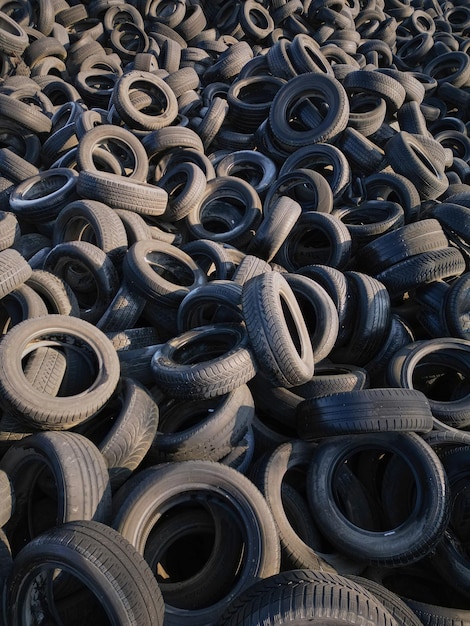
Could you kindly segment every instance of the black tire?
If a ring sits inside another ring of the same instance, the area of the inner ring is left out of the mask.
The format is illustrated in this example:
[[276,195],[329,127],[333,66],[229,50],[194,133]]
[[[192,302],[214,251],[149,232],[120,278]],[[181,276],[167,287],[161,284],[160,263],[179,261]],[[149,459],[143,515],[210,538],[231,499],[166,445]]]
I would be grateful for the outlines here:
[[128,245],[126,233],[122,220],[108,205],[92,200],[78,200],[67,205],[61,210],[55,221],[52,240],[54,245],[67,241],[76,240],[87,241],[102,249],[115,264],[119,264],[122,260]]
[[449,183],[444,173],[444,168],[428,150],[428,145],[423,141],[428,138],[421,135],[412,135],[402,131],[397,133],[387,142],[385,150],[386,156],[394,171],[407,177],[412,173],[412,180],[422,200],[434,199],[439,197],[447,188]]
[[315,363],[319,363],[328,356],[336,343],[339,327],[339,318],[333,301],[325,289],[309,277],[293,273],[286,273],[285,277],[295,296],[299,305],[310,336]]
[[328,626],[343,624],[347,626],[361,625],[368,626],[391,626],[397,623],[391,615],[375,597],[359,585],[345,577],[335,574],[305,569],[287,571],[254,584],[230,605],[223,616],[222,623],[226,626],[253,626],[264,621],[273,626],[277,626],[286,622],[298,625],[309,624]]
[[78,521],[65,524],[60,527],[49,530],[29,543],[16,558],[6,589],[5,614],[11,626],[27,626],[28,616],[35,613],[41,620],[42,609],[35,606],[32,589],[37,587],[37,580],[41,572],[48,586],[49,576],[44,574],[58,568],[63,572],[79,580],[90,591],[86,600],[98,606],[98,620],[107,619],[112,626],[127,624],[134,626],[161,626],[163,622],[164,607],[161,592],[144,559],[121,535],[108,526],[92,521]]
[[363,366],[375,356],[381,347],[390,327],[391,313],[391,303],[388,291],[381,282],[361,272],[349,271],[345,273],[347,281],[347,293],[352,300],[354,309],[353,322],[349,327],[349,335],[347,341],[342,346],[335,346],[331,354],[332,361]]
[[21,235],[20,227],[16,217],[13,213],[6,211],[0,211],[0,226],[1,230],[0,237],[0,251],[6,250],[8,248],[13,247]]
[[405,225],[378,237],[358,251],[356,257],[357,261],[369,273],[374,275],[407,258],[421,253],[448,247],[448,240],[438,221],[434,219],[423,219],[417,222]]
[[2,333],[6,333],[8,329],[21,322],[27,319],[31,319],[47,315],[48,311],[46,306],[40,295],[27,285],[23,284],[12,291],[0,301],[0,328]]
[[29,42],[27,34],[21,26],[9,15],[1,10],[0,15],[0,50],[7,55],[16,55],[21,56],[28,45]]
[[17,185],[10,196],[10,209],[14,214],[28,222],[48,222],[56,218],[61,209],[69,202],[76,199],[76,188],[78,177],[78,173],[68,168],[55,168],[41,171],[38,175],[28,178]]
[[337,309],[339,321],[338,339],[335,346],[343,346],[351,336],[352,327],[350,320],[353,303],[351,300],[351,293],[348,294],[348,282],[344,273],[333,267],[321,264],[314,264],[299,268],[298,273],[310,277],[323,287],[331,297]]
[[[303,75],[296,76],[288,81],[275,95],[270,111],[269,119],[273,134],[281,146],[291,152],[297,148],[315,143],[325,142],[335,137],[346,128],[349,115],[349,107],[346,93],[340,82],[326,74],[310,73]],[[312,96],[319,96],[324,99],[328,106],[328,113],[320,123],[313,127],[300,130],[294,129],[289,123],[292,109],[300,97],[308,98]]]
[[405,213],[405,223],[409,223],[415,221],[418,217],[421,203],[419,195],[412,181],[405,177],[394,172],[381,171],[366,177],[363,182],[365,189],[366,198],[370,200],[376,200],[381,199],[395,202],[401,206]]
[[103,147],[112,153],[116,151],[119,164],[122,169],[121,174],[125,177],[129,177],[137,181],[145,181],[148,173],[148,160],[146,152],[140,141],[126,128],[108,124],[102,124],[92,128],[86,132],[80,140],[77,153],[77,160],[79,169],[93,171],[97,170],[94,160],[94,154],[98,148]]
[[181,333],[196,327],[219,322],[230,322],[239,323],[244,321],[241,309],[241,299],[242,285],[230,280],[221,280],[215,279],[190,291],[182,301],[178,308],[177,317],[177,324],[179,332]]
[[290,171],[278,176],[277,180],[272,184],[267,193],[264,202],[264,209],[266,213],[269,213],[275,200],[285,195],[290,197],[298,202],[301,206],[303,212],[312,211],[317,211],[323,213],[331,213],[333,206],[333,196],[332,191],[327,181],[322,174],[310,169],[303,168]]
[[[423,387],[423,390],[426,394],[426,376],[420,381],[418,366],[428,363],[431,369],[431,380],[433,371],[439,373],[439,365],[442,364],[453,371],[461,372],[466,380],[469,374],[467,355],[470,350],[470,345],[464,340],[448,337],[415,341],[408,344],[396,352],[389,361],[387,372],[387,381],[390,386],[408,389]],[[467,426],[470,422],[470,393],[466,393],[464,396],[453,400],[448,398],[444,399],[428,397],[432,413],[439,421],[450,426],[460,428]]]
[[[207,510],[197,505],[173,512],[153,528],[145,547],[144,557],[155,574],[166,604],[180,609],[189,611],[212,605],[229,592],[238,568],[243,544],[243,540],[236,522],[224,508],[214,503],[208,503]],[[186,550],[183,555],[180,546],[185,546]],[[161,575],[160,571],[164,569],[165,575]],[[198,569],[193,563],[200,564]]]
[[466,623],[470,620],[470,610],[463,608],[454,608],[432,604],[428,602],[422,602],[404,597],[405,602],[415,614],[424,626],[459,626]]
[[184,162],[169,170],[168,169],[158,181],[158,186],[164,189],[168,195],[168,204],[166,209],[161,218],[173,222],[175,222],[185,218],[201,200],[205,191],[207,182],[206,175],[196,164],[189,162]]
[[306,266],[322,264],[340,270],[346,267],[351,258],[352,242],[351,235],[346,225],[334,215],[315,211],[303,212],[281,246],[275,259],[289,271],[296,271]]
[[[311,540],[308,544],[295,528],[289,516],[283,500],[283,485],[290,485],[286,480],[286,475],[289,470],[299,471],[302,467],[306,470],[311,460],[313,446],[299,441],[293,441],[279,445],[264,461],[256,471],[254,481],[263,494],[270,508],[277,527],[284,557],[289,564],[290,568],[310,568],[316,570],[335,573],[335,568],[328,561],[328,556],[321,552],[321,539],[315,536],[319,533],[313,529],[309,534]],[[318,540],[316,546],[313,538]]]
[[[166,605],[165,621],[180,626],[184,624],[205,625],[217,622],[229,602],[258,578],[265,578],[280,571],[280,548],[276,528],[270,511],[264,499],[256,487],[245,477],[237,471],[218,463],[207,461],[186,461],[155,466],[144,471],[128,482],[112,525],[133,544],[142,555],[149,533],[141,531],[143,520],[152,527],[160,514],[171,509],[175,502],[174,494],[179,493],[179,502],[190,502],[193,506],[197,503],[203,506],[207,497],[214,503],[222,501],[241,532],[245,548],[237,578],[228,593],[220,600],[214,604],[198,610],[188,611]],[[182,481],[185,485],[185,491],[181,492]]]
[[364,246],[378,237],[386,233],[403,226],[405,217],[403,208],[396,203],[382,200],[366,200],[358,206],[347,206],[334,210],[333,215],[343,223],[347,228],[350,234],[352,242],[352,251],[356,252]]
[[185,223],[192,238],[199,239],[209,239],[213,241],[230,244],[242,249],[251,239],[262,218],[262,207],[260,198],[252,186],[248,183],[241,179],[228,176],[208,180],[204,196],[185,219]]
[[[0,370],[0,388],[2,392],[2,403],[7,410],[18,417],[24,422],[40,429],[58,429],[69,428],[91,416],[103,406],[112,395],[119,379],[119,359],[113,346],[104,334],[85,321],[61,315],[50,315],[25,321],[11,329],[0,344],[1,361]],[[82,393],[72,396],[45,397],[39,393],[26,381],[21,362],[25,352],[29,352],[39,337],[48,338],[54,346],[63,347],[70,343],[71,348],[85,355],[93,365],[91,369],[94,380],[86,394]]]
[[264,214],[263,220],[247,248],[247,254],[253,253],[268,262],[272,260],[287,237],[294,227],[302,212],[301,206],[294,200],[287,196],[280,195],[271,205],[268,212]]
[[[118,114],[124,122],[134,129],[150,131],[159,129],[170,125],[176,118],[178,111],[178,106],[176,96],[170,86],[161,78],[150,72],[145,72],[137,70],[132,70],[123,74],[115,84],[111,98],[110,104],[115,106]],[[135,94],[137,90],[151,97],[151,105],[143,111],[133,105],[130,94]]]
[[254,277],[244,284],[242,292],[242,309],[251,344],[261,371],[274,385],[291,387],[309,381],[313,374],[314,364],[313,349],[305,322],[293,291],[284,277],[279,272],[267,272]]
[[446,296],[444,307],[445,307],[445,317],[451,336],[466,340],[470,340],[470,329],[467,319],[469,309],[470,279],[470,275],[467,271],[465,274],[453,281]]
[[123,262],[123,272],[129,284],[136,291],[148,299],[172,306],[177,307],[188,292],[206,282],[206,276],[203,271],[189,255],[182,250],[171,244],[155,240],[143,240],[137,242],[129,248]]
[[77,191],[82,197],[92,199],[107,204],[115,209],[122,209],[132,211],[142,215],[159,216],[163,214],[167,208],[168,200],[168,194],[163,188],[116,174],[89,170],[81,170],[78,176]]
[[157,347],[151,362],[151,366],[154,378],[158,385],[172,397],[201,399],[223,395],[249,381],[255,375],[257,368],[249,345],[248,334],[243,326],[235,324],[217,324],[209,326],[202,326],[182,334]]
[[143,460],[151,446],[155,436],[159,422],[159,407],[146,389],[136,381],[128,378],[122,378],[116,392],[104,410],[99,413],[96,418],[87,421],[76,429],[93,442],[102,454],[107,465],[112,489],[114,491],[124,483]]
[[[43,268],[67,282],[77,297],[81,319],[95,324],[102,316],[117,292],[119,283],[119,278],[116,268],[104,251],[93,244],[85,241],[71,241],[57,244],[47,255],[44,262]],[[92,279],[93,286],[91,293],[87,287],[82,292],[81,283],[86,283]],[[71,278],[75,273],[79,274],[78,285]]]
[[[309,470],[307,491],[313,516],[321,531],[346,555],[367,560],[370,564],[390,566],[413,563],[432,551],[442,537],[448,521],[448,485],[442,465],[433,450],[416,433],[378,433],[372,434],[340,436],[324,440],[314,449]],[[390,533],[387,528],[382,531],[373,531],[351,524],[340,508],[334,492],[335,472],[341,463],[356,452],[364,449],[364,447],[394,453],[412,470],[416,488],[421,496],[407,518]]]
[[111,494],[108,473],[104,459],[94,444],[84,437],[76,433],[63,432],[36,433],[12,446],[1,459],[0,466],[9,476],[15,492],[15,508],[5,528],[14,556],[30,540],[46,529],[59,524],[86,519],[109,523],[111,515]]
[[380,432],[416,432],[421,434],[431,431],[433,427],[433,417],[427,400],[423,393],[412,390],[380,388],[337,393],[318,398],[306,398],[297,407],[297,431],[302,439],[309,441],[331,436],[340,435]]
[[335,201],[340,197],[351,181],[351,171],[348,161],[340,149],[333,145],[329,144],[319,143],[300,148],[295,151],[283,162],[278,175],[280,175],[293,170],[303,168],[311,169],[323,175],[330,185]]
[[375,596],[380,602],[391,614],[400,626],[423,626],[423,624],[416,615],[398,595],[390,591],[382,585],[362,576],[347,575],[348,578],[364,588]]
[[242,438],[251,424],[254,414],[254,403],[249,389],[244,383],[227,394],[211,399],[197,400],[157,398],[160,412],[159,430],[154,439],[148,458],[153,464],[170,461],[203,460],[221,461]]
[[343,82],[343,86],[348,94],[356,92],[373,94],[378,96],[386,101],[389,113],[393,113],[399,110],[404,102],[406,93],[404,87],[395,78],[376,71],[361,70],[348,73]]
[[447,247],[412,256],[394,264],[374,276],[385,285],[392,299],[401,297],[406,293],[428,283],[442,279],[456,277],[463,273],[466,267],[465,259],[460,251],[453,247]]

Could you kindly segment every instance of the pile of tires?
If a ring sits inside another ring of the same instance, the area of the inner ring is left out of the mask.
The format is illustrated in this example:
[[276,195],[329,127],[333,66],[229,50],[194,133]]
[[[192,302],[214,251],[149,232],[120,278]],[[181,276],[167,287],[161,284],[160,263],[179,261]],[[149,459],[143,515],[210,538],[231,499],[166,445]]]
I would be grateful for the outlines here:
[[470,479],[470,12],[464,0],[236,0],[86,0],[28,0],[0,5],[0,615],[7,626],[106,624],[115,626],[304,624],[375,626],[462,626],[470,624],[470,578],[468,502]]

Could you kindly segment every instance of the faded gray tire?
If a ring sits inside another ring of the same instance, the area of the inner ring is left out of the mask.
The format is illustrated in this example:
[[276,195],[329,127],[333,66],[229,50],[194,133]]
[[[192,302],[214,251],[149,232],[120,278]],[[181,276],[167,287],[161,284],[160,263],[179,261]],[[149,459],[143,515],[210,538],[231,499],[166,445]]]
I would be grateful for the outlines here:
[[[49,315],[44,317],[24,321],[10,330],[0,344],[0,388],[2,396],[2,403],[8,411],[26,423],[40,429],[60,429],[69,428],[91,416],[101,408],[112,395],[119,379],[119,360],[115,350],[110,341],[103,333],[87,322],[79,319],[61,315]],[[67,346],[86,356],[91,366],[93,381],[91,385],[75,395],[51,397],[38,392],[26,379],[21,363],[24,356],[42,341],[46,341],[50,345],[61,347]]]

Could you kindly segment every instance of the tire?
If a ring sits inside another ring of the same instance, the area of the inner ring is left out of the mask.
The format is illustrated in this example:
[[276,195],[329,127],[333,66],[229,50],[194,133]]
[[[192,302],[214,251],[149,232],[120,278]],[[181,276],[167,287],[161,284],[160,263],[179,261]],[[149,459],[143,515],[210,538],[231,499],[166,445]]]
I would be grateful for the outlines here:
[[[34,434],[11,447],[0,460],[0,467],[8,474],[15,492],[15,509],[4,529],[9,538],[14,557],[25,544],[47,528],[72,521],[90,519],[109,524],[111,513],[111,493],[107,469],[103,458],[95,446],[86,438],[76,433],[64,432],[45,432]],[[24,524],[29,515],[33,516],[29,524]]]
[[470,338],[467,317],[469,308],[469,304],[468,300],[470,291],[470,274],[467,272],[460,277],[453,281],[447,294],[444,305],[445,309],[445,317],[451,336],[468,341]]
[[340,435],[380,432],[416,432],[422,434],[433,429],[433,417],[427,400],[423,393],[397,389],[379,388],[337,393],[318,398],[306,398],[297,407],[297,430],[300,437],[308,442],[325,437]]
[[2,468],[0,471],[0,492],[2,504],[0,512],[0,528],[4,527],[10,519],[14,510],[15,500],[13,485],[8,475]]
[[348,73],[343,82],[344,87],[349,96],[356,92],[376,95],[385,100],[387,104],[388,112],[392,114],[400,109],[405,100],[406,93],[404,88],[396,79],[379,72],[364,70],[360,70]]
[[[470,349],[470,344],[464,340],[447,337],[442,338],[414,341],[400,349],[394,354],[389,362],[386,375],[389,386],[407,389],[417,388],[422,385],[426,378],[420,380],[417,368],[427,362],[431,367],[431,372],[439,372],[439,363],[452,370],[463,373],[467,379],[468,365],[466,359],[466,355]],[[470,423],[470,394],[466,394],[462,397],[454,400],[428,398],[431,410],[435,418],[447,425],[461,429]]]
[[268,262],[272,260],[294,227],[302,212],[301,206],[294,200],[286,196],[281,195],[271,205],[268,213],[264,215],[263,220],[261,224],[247,248],[247,254],[253,253]]
[[6,250],[7,248],[14,247],[16,243],[21,235],[20,227],[17,220],[16,216],[10,212],[4,211],[0,211],[0,224],[1,228],[0,241],[0,251]]
[[304,266],[325,265],[340,270],[346,267],[351,258],[352,242],[351,235],[346,225],[341,222],[334,214],[320,213],[316,211],[306,211],[301,215],[281,246],[275,258],[283,267],[292,272],[300,271]]
[[[211,503],[205,509],[197,506],[187,507],[179,512],[174,512],[154,528],[145,547],[144,557],[156,575],[165,603],[180,610],[190,611],[215,604],[220,598],[229,593],[239,565],[240,555],[243,548],[243,539],[235,521],[221,506]],[[198,563],[205,560],[195,572],[191,561]],[[186,554],[182,555],[180,546],[186,546]],[[162,568],[165,572],[165,577],[158,573]],[[186,567],[190,572],[185,572]]]
[[380,584],[361,576],[347,575],[349,579],[361,586],[374,595],[380,602],[391,614],[400,626],[424,626],[416,615],[398,595],[390,591]]
[[81,170],[78,176],[77,191],[83,198],[95,200],[107,204],[113,208],[128,210],[144,216],[160,216],[164,214],[167,208],[168,200],[168,195],[165,190],[160,187],[112,173],[86,170]]
[[7,55],[16,55],[21,56],[25,50],[29,43],[27,34],[21,26],[9,15],[1,10],[0,15],[0,50]]
[[436,199],[448,188],[448,181],[444,173],[444,168],[438,162],[434,156],[430,154],[427,144],[423,140],[428,138],[418,135],[412,135],[402,131],[395,134],[386,144],[385,153],[388,161],[396,173],[409,177],[409,172],[413,172],[412,180],[422,200]]
[[193,399],[210,398],[223,395],[249,381],[255,375],[257,368],[249,344],[247,332],[243,326],[235,324],[216,324],[209,326],[202,326],[182,334],[158,346],[152,358],[151,365],[154,378],[158,385],[171,397]]
[[289,155],[282,165],[279,171],[279,175],[282,175],[289,171],[304,168],[316,171],[326,178],[332,190],[334,201],[338,200],[346,189],[351,180],[351,171],[348,161],[340,149],[333,145],[320,143],[299,148]]
[[[319,527],[344,554],[363,559],[374,565],[394,566],[413,563],[432,551],[442,537],[448,521],[448,504],[449,496],[447,482],[443,468],[437,456],[427,444],[415,433],[377,433],[362,435],[359,439],[352,435],[338,436],[320,443],[314,450],[307,480],[307,491],[314,518]],[[393,532],[381,531],[371,531],[351,524],[339,507],[334,492],[334,474],[339,465],[365,446],[382,451],[388,451],[399,456],[412,471],[417,491],[420,495],[419,502],[404,521]]]
[[338,336],[336,346],[343,346],[351,336],[352,326],[350,322],[351,314],[350,312],[353,305],[351,298],[351,294],[348,295],[348,282],[344,273],[337,269],[323,264],[315,264],[302,267],[296,273],[310,277],[326,290],[332,299],[338,312],[339,323]]
[[242,292],[242,310],[253,350],[260,368],[266,378],[276,386],[284,386],[291,387],[309,381],[313,374],[314,360],[312,345],[302,313],[292,290],[285,278],[279,272],[268,272],[254,277],[244,284]]
[[363,366],[376,355],[389,331],[391,316],[391,303],[388,291],[381,282],[361,272],[347,271],[345,275],[347,282],[347,293],[352,300],[355,311],[353,324],[351,324],[348,338],[344,345],[335,346],[331,354],[332,361]]
[[127,249],[127,235],[122,221],[108,205],[91,200],[78,200],[67,205],[61,210],[55,221],[52,240],[54,245],[72,240],[87,241],[102,249],[116,265],[120,264]]
[[367,177],[363,182],[365,189],[365,195],[368,200],[377,200],[381,199],[395,202],[401,206],[405,213],[405,223],[415,222],[418,217],[421,201],[418,193],[413,183],[407,178],[394,172],[382,171]]
[[246,178],[246,170],[254,170],[252,178],[246,179],[253,187],[259,196],[264,196],[276,177],[278,168],[272,159],[263,153],[255,150],[238,150],[240,151],[230,152],[218,162],[216,168],[217,176],[237,176]]
[[32,595],[39,574],[58,568],[67,575],[76,578],[89,589],[88,604],[92,598],[99,607],[98,620],[103,613],[112,626],[127,624],[134,626],[159,626],[163,624],[164,605],[160,590],[145,561],[120,534],[107,526],[94,521],[78,521],[65,524],[60,527],[49,530],[29,543],[16,558],[6,589],[5,614],[11,626],[26,626],[29,614],[36,613],[39,619],[43,611],[35,606]]
[[47,308],[41,296],[35,292],[32,288],[24,283],[11,292],[1,300],[0,315],[0,328],[4,334],[13,326],[27,319],[31,319],[47,315]]
[[198,166],[190,162],[180,164],[165,172],[158,182],[158,186],[165,190],[168,195],[168,204],[166,209],[161,218],[173,222],[175,222],[185,218],[201,200],[205,192],[207,181],[205,174]]
[[68,168],[56,168],[42,171],[38,175],[27,179],[18,184],[10,195],[10,209],[18,217],[24,219],[28,222],[41,223],[48,222],[55,219],[62,208],[69,202],[76,199],[76,189],[78,173]]
[[241,299],[242,285],[230,280],[221,280],[215,279],[190,291],[182,301],[178,308],[177,317],[178,331],[181,333],[196,327],[221,322],[239,323],[244,321],[241,309]]
[[366,200],[356,207],[345,207],[336,209],[332,214],[347,227],[352,241],[352,252],[356,252],[369,243],[381,235],[399,228],[404,225],[404,211],[402,207],[396,203],[388,201],[378,200]]
[[381,272],[387,268],[412,256],[433,250],[437,250],[448,247],[448,240],[438,221],[434,219],[423,219],[417,222],[400,227],[378,237],[358,251],[357,260],[368,272],[375,275]]
[[302,569],[285,572],[254,584],[229,606],[223,617],[222,623],[228,626],[251,626],[255,624],[261,624],[263,620],[273,626],[277,626],[287,621],[297,625],[310,624],[325,626],[333,626],[341,624],[348,626],[360,625],[369,626],[390,626],[396,623],[394,619],[374,596],[352,581],[342,576],[314,570]]
[[[119,279],[117,271],[110,259],[103,250],[92,244],[85,241],[73,241],[58,244],[49,252],[44,262],[44,270],[48,271],[67,282],[76,295],[80,310],[80,317],[87,322],[96,323],[102,316],[114,297],[118,289]],[[78,281],[86,282],[91,279],[95,285],[90,295],[87,288],[84,294],[81,288],[70,280],[72,272],[76,272],[80,275],[85,275]]]
[[276,200],[283,196],[289,196],[300,204],[303,212],[312,211],[317,211],[323,213],[331,213],[333,206],[333,195],[331,189],[326,180],[321,174],[313,170],[307,169],[292,170],[278,177],[274,184],[269,188],[264,201],[264,209],[267,214],[272,210],[271,207]]
[[382,282],[386,287],[392,299],[403,297],[404,294],[421,286],[442,279],[456,277],[464,272],[466,266],[464,257],[458,249],[451,247],[447,247],[412,256],[394,264],[375,275],[376,279]]
[[[207,461],[186,461],[155,466],[142,472],[130,481],[114,519],[113,526],[136,547],[140,553],[144,553],[148,535],[147,531],[142,532],[142,522],[154,524],[151,520],[156,520],[161,513],[171,510],[174,502],[174,494],[180,494],[180,501],[203,506],[207,498],[216,503],[223,501],[227,510],[239,528],[243,538],[245,549],[237,578],[227,595],[214,604],[198,610],[187,611],[166,605],[165,621],[169,624],[188,624],[205,626],[209,623],[216,623],[229,602],[258,578],[265,578],[280,571],[280,548],[275,525],[270,510],[257,488],[245,477],[237,471],[218,463]],[[180,490],[183,481],[185,485],[184,495]]]
[[77,154],[77,161],[79,169],[93,172],[97,170],[94,160],[94,154],[98,148],[105,148],[117,156],[119,164],[122,169],[121,173],[123,177],[128,177],[136,181],[144,182],[147,178],[148,170],[148,159],[144,148],[139,140],[128,130],[122,127],[108,124],[102,124],[92,128],[84,134],[79,143]]
[[[315,143],[325,142],[334,138],[346,128],[349,115],[349,107],[346,93],[339,81],[325,74],[310,73],[312,74],[300,75],[290,79],[275,95],[270,111],[269,120],[274,135],[281,146],[290,152],[298,148]],[[328,113],[320,123],[313,127],[301,130],[293,129],[289,123],[291,111],[299,97],[308,98],[312,96],[319,96],[324,99],[328,106]]]
[[59,351],[51,347],[40,347],[30,355],[25,365],[24,370],[26,379],[36,390],[55,397],[59,392],[63,380],[67,365],[65,356]]
[[[178,106],[176,96],[170,86],[161,78],[150,72],[132,70],[122,75],[115,84],[111,98],[110,104],[115,106],[117,112],[123,121],[132,128],[139,130],[152,131],[168,126],[174,122],[178,112]],[[152,100],[147,112],[143,112],[134,106],[130,97],[137,89],[139,93],[149,94]]]
[[262,218],[262,208],[261,201],[254,188],[242,179],[226,176],[209,180],[203,197],[185,219],[185,223],[192,238],[197,239],[207,239],[218,242],[230,244],[242,249],[249,243]]
[[41,296],[46,305],[48,313],[64,315],[69,315],[75,317],[80,317],[80,308],[75,294],[65,281],[51,273],[44,270],[34,270],[31,275],[27,280],[25,284],[30,287]]
[[129,286],[124,279],[106,309],[96,323],[96,327],[106,333],[122,331],[134,327],[144,310],[148,300]]
[[126,254],[123,264],[123,273],[129,285],[138,293],[148,299],[176,308],[190,291],[206,282],[206,276],[203,271],[189,255],[173,245],[161,241],[151,240],[144,240],[134,243]]
[[27,281],[32,274],[32,270],[26,260],[19,252],[14,249],[5,249],[0,252],[0,300]]
[[44,137],[46,134],[50,133],[52,126],[51,120],[42,110],[15,98],[11,97],[12,94],[0,93],[0,114],[2,118],[6,118],[10,121],[14,122],[27,130]]
[[149,457],[152,463],[159,463],[172,461],[203,460],[220,461],[231,452],[233,447],[239,443],[251,424],[254,414],[254,404],[249,388],[243,384],[223,396],[202,400],[176,400],[163,397],[157,399],[160,410],[159,430],[154,439]]
[[333,301],[324,288],[319,285],[313,280],[305,276],[287,273],[285,277],[295,296],[299,305],[310,336],[315,363],[319,363],[328,356],[336,343],[339,327],[339,318]]
[[[40,429],[59,429],[70,428],[94,414],[107,402],[116,387],[119,376],[119,360],[115,350],[104,334],[85,321],[61,315],[48,315],[48,316],[25,321],[11,329],[0,344],[1,361],[0,370],[0,388],[2,392],[2,403],[5,409],[21,419],[25,423]],[[30,351],[38,337],[47,338],[55,345],[60,347],[68,342],[79,353],[83,351],[95,364],[91,369],[94,379],[86,394],[79,392],[76,396],[52,397],[44,398],[44,394],[38,394],[27,381],[22,370],[21,361],[25,353]]]
[[328,563],[328,556],[321,552],[321,539],[315,536],[318,532],[312,531],[314,537],[309,538],[318,540],[317,547],[313,541],[306,543],[296,530],[288,516],[282,495],[284,485],[290,485],[286,480],[286,475],[289,470],[306,470],[310,462],[313,446],[298,440],[282,444],[273,451],[261,465],[257,471],[254,481],[264,496],[270,508],[278,530],[283,556],[289,564],[289,569],[300,568],[308,568],[324,572],[336,573],[334,567]]
[[[150,448],[156,434],[159,421],[159,408],[146,389],[136,381],[128,378],[122,378],[117,390],[104,411],[100,412],[96,419],[91,419],[76,429],[95,444],[103,456],[108,468],[111,488],[114,492],[129,478],[143,460]],[[104,432],[105,423],[108,427]]]

